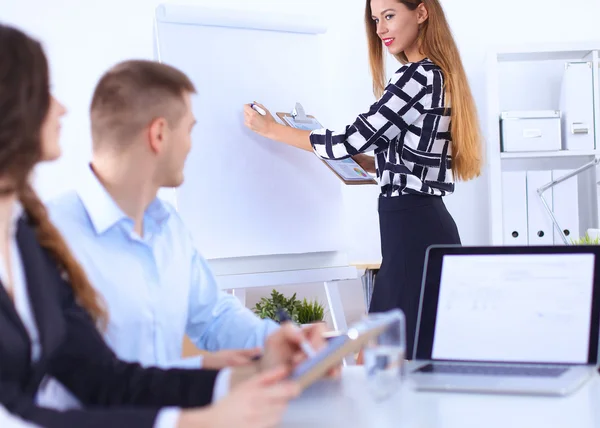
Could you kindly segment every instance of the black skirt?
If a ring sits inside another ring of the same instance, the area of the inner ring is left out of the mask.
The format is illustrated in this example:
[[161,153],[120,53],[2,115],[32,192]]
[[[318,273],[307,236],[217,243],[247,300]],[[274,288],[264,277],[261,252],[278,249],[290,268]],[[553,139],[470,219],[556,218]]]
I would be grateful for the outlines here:
[[395,197],[379,197],[379,212],[382,258],[381,268],[376,275],[369,313],[381,312],[396,308],[400,308],[404,312],[406,319],[407,358],[412,359],[416,328],[425,255],[428,247],[435,244],[461,244],[457,226],[445,206],[441,197],[424,195],[403,195]]

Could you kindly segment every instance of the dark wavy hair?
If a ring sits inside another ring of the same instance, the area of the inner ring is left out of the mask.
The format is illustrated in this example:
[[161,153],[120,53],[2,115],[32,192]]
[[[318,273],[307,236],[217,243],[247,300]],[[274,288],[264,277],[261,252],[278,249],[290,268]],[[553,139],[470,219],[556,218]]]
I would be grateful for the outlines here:
[[51,102],[48,63],[42,47],[39,43],[17,29],[0,24],[0,176],[8,182],[8,187],[0,189],[0,193],[4,194],[16,192],[28,216],[29,221],[35,228],[40,245],[48,251],[56,261],[62,273],[66,274],[78,301],[90,314],[98,324],[104,326],[106,322],[106,313],[95,290],[91,285],[79,263],[75,260],[61,235],[50,221],[46,209],[29,183],[29,177],[34,167],[41,159],[42,152],[41,135],[42,126],[48,114]]
[[50,106],[50,97],[48,64],[41,45],[16,29],[0,24],[0,171],[4,177],[10,177],[14,182],[15,190],[26,186],[31,170],[40,159],[41,151],[40,136],[41,128]]

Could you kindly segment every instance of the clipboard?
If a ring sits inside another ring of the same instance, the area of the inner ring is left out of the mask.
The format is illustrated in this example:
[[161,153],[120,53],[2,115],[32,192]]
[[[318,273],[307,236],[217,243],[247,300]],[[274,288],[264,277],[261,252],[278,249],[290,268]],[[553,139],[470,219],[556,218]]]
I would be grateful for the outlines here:
[[394,309],[380,314],[377,319],[366,319],[353,324],[346,333],[340,335],[330,339],[326,347],[322,349],[314,356],[303,362],[296,367],[288,378],[298,383],[303,390],[318,380],[323,378],[329,370],[339,365],[342,360],[349,354],[357,353],[371,340],[382,334],[395,323],[400,322],[404,320],[404,314],[398,309]]
[[[321,159],[329,168],[336,175],[347,185],[369,185],[378,184],[376,180],[355,161],[351,158],[340,160],[329,160]],[[311,131],[324,128],[315,117],[310,115],[306,115],[298,104],[296,108],[300,110],[298,115],[294,114],[278,112],[276,115],[285,125],[299,129]]]

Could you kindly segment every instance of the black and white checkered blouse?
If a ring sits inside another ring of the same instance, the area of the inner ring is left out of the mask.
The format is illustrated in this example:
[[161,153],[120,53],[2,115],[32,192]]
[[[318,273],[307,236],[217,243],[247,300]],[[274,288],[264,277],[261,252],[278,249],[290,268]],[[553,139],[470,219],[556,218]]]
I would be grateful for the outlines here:
[[377,175],[380,180],[381,192],[383,196],[397,196],[403,194],[426,194],[443,196],[452,193],[454,189],[454,181],[451,166],[451,157],[450,108],[445,108],[445,93],[443,89],[444,80],[441,69],[428,59],[404,65],[391,78],[382,97],[364,114],[360,114],[354,123],[341,132],[336,132],[326,129],[316,130],[311,133],[310,140],[316,154],[325,159],[343,159],[356,154],[375,151]]

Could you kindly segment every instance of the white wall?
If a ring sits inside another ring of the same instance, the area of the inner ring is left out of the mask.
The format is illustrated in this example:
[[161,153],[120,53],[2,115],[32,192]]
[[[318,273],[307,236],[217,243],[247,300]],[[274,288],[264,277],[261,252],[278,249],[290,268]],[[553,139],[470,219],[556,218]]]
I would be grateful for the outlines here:
[[[69,188],[90,155],[89,123],[87,113],[90,96],[96,81],[105,70],[118,61],[130,58],[152,58],[152,19],[157,0],[111,0],[95,1],[69,0],[0,0],[0,20],[17,25],[42,39],[49,55],[55,94],[68,106],[70,113],[64,121],[63,143],[64,155],[60,162],[39,169],[37,185],[43,197],[50,197]],[[600,40],[600,2],[596,0],[512,0],[497,1],[443,0],[443,4],[463,57],[482,118],[484,118],[485,87],[484,62],[486,49],[492,44]],[[373,101],[363,26],[364,0],[189,0],[185,3],[225,5],[259,9],[272,8],[288,11],[311,8],[327,18],[330,30],[326,38],[331,58],[331,86],[323,101],[336,108],[322,120],[332,127],[340,127],[350,122]],[[351,260],[378,260],[380,256],[376,203],[377,187],[345,188],[350,246],[348,250]],[[465,244],[488,243],[487,183],[485,175],[476,181],[458,184],[456,194],[445,200],[457,222]],[[222,46],[234,55],[236,46]],[[389,70],[397,66],[391,62]]]

